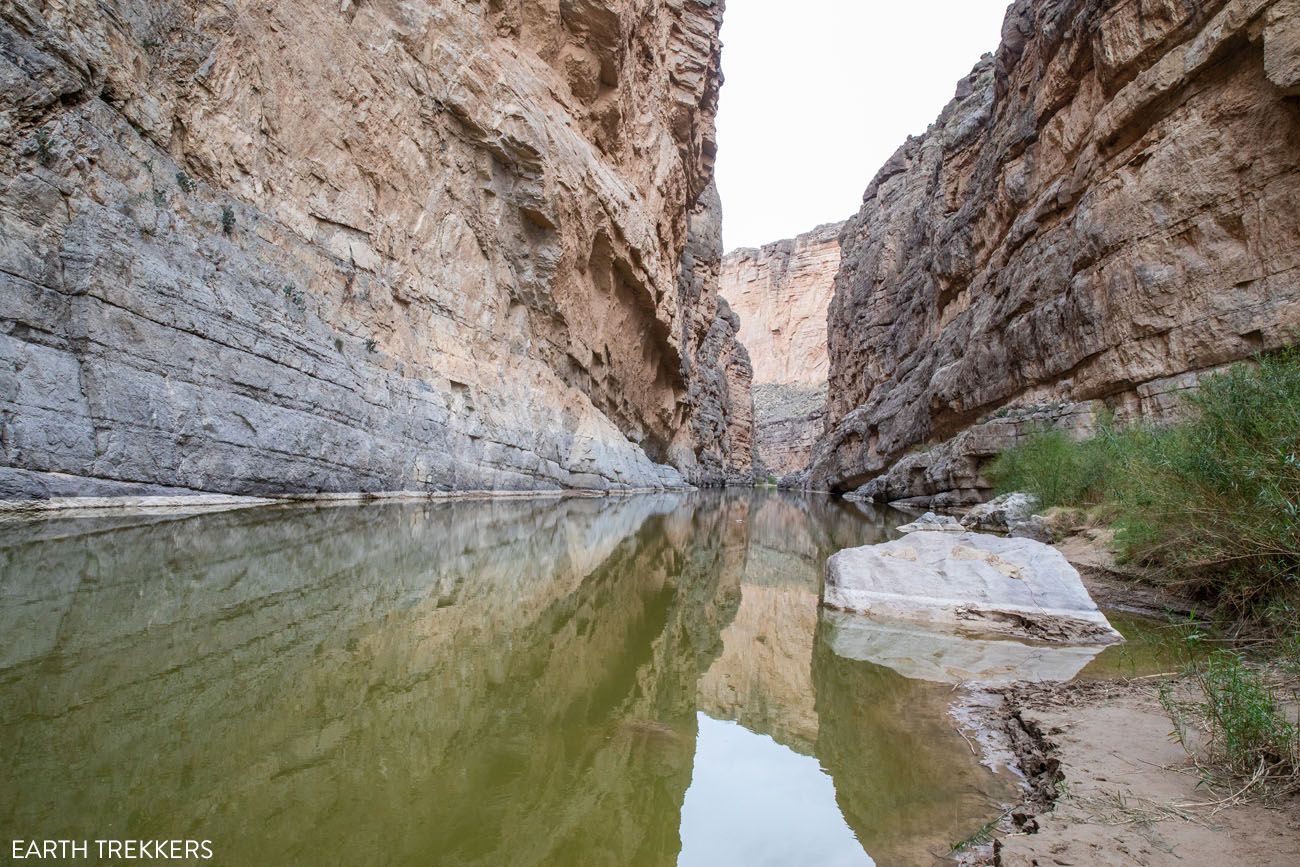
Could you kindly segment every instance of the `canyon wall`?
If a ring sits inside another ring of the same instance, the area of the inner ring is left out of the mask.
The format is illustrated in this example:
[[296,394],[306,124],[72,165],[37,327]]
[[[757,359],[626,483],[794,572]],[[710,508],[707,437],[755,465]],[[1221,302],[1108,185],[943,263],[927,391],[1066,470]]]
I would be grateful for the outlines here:
[[232,0],[15,0],[0,11],[0,498],[208,491],[229,493],[659,487],[750,478],[748,361],[716,288],[721,249],[713,174],[721,0],[383,0],[254,4]]
[[829,314],[829,391],[827,432],[816,448],[810,484],[889,500],[956,504],[985,497],[984,461],[1032,428],[1051,424],[1083,434],[1104,409],[1122,419],[1163,419],[1178,409],[1177,395],[1206,371],[1293,342],[1300,330],[1300,8],[1298,0],[1017,0],[1008,11],[1000,48],[977,65],[929,131],[903,145],[869,185],[860,211],[843,232],[843,260]]
[[758,459],[764,472],[781,477],[807,469],[814,444],[823,431],[828,363],[826,317],[840,258],[839,235],[844,223],[822,225],[793,239],[778,241],[757,249],[743,248],[727,254],[722,262],[721,293],[740,318],[739,339],[749,353],[753,365],[754,435]]

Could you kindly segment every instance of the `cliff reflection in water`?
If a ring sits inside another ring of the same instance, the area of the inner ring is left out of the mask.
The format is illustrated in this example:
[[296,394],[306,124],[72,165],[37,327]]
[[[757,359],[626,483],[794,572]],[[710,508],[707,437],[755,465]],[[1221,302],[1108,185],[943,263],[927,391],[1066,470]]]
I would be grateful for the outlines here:
[[[771,737],[772,747],[814,757],[833,774],[836,801],[812,807],[841,813],[867,851],[922,851],[962,835],[955,826],[992,808],[972,795],[986,777],[938,710],[924,703],[934,738],[915,737],[916,721],[881,711],[873,665],[834,658],[816,636],[820,566],[831,550],[880,538],[885,520],[827,500],[747,492],[547,501],[246,510],[178,519],[87,519],[0,526],[0,737],[6,762],[0,796],[0,833],[9,838],[211,838],[217,864],[670,865],[681,853],[682,806],[697,762],[697,711]],[[880,695],[896,703],[913,682],[899,679]],[[929,827],[893,820],[923,805]],[[954,800],[944,790],[953,779],[964,785]],[[901,776],[889,761],[922,768]]]

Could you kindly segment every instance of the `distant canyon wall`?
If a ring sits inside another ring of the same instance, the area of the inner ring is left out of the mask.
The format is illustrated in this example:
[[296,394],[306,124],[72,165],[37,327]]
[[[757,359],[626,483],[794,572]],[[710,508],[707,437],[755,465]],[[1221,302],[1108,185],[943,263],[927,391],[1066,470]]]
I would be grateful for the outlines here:
[[989,484],[980,472],[988,458],[1036,426],[1052,425],[1084,434],[1104,409],[1123,419],[1162,419],[1177,411],[1177,395],[1206,371],[1295,341],[1300,325],[1300,3],[1296,0],[1017,0],[1007,13],[1001,47],[977,65],[929,131],[903,145],[869,185],[859,214],[848,223],[829,319],[829,391],[827,433],[817,446],[810,482],[817,487],[861,491],[880,500],[959,503],[985,497]]
[[749,363],[716,288],[722,249],[713,172],[722,3],[717,0],[490,0],[253,4],[224,0],[67,0],[49,4],[16,0],[0,13],[0,499],[199,490],[246,494],[331,491],[668,487],[750,479]]
[[763,471],[781,477],[807,468],[815,441],[822,434],[828,365],[826,318],[840,257],[839,235],[844,223],[822,225],[793,239],[778,241],[756,249],[742,248],[727,254],[722,262],[721,292],[740,318],[739,339],[749,353],[753,368],[756,451]]

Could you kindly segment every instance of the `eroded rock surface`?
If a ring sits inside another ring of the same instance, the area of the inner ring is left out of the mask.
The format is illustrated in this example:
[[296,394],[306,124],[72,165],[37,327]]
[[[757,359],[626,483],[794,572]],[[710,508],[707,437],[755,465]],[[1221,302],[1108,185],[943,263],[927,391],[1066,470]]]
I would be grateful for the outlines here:
[[830,608],[873,615],[881,619],[923,623],[977,633],[1075,643],[1112,643],[1122,640],[1093,602],[1075,569],[1053,547],[1028,539],[999,537],[985,534],[919,531],[889,542],[840,551],[828,559],[823,601]]
[[543,5],[503,0],[251,4],[189,0],[21,1],[0,6],[0,465],[0,497],[218,492],[233,494],[330,491],[670,486],[750,477],[748,363],[716,290],[721,250],[712,177],[721,3],[714,0],[567,0]]
[[759,460],[767,473],[781,477],[807,468],[814,443],[822,432],[826,397],[827,359],[826,316],[840,259],[839,235],[844,223],[826,224],[795,238],[768,244],[758,249],[742,248],[727,254],[722,262],[721,292],[740,318],[739,339],[748,351],[754,368],[755,433]]
[[1021,492],[1011,492],[997,497],[990,501],[976,506],[962,516],[960,524],[965,528],[978,531],[1011,532],[1021,525],[1031,521],[1040,505],[1038,499],[1034,495]]
[[986,459],[1044,424],[1084,435],[1102,409],[1129,418],[1162,419],[1178,407],[1177,396],[1206,371],[1291,341],[1300,321],[1300,106],[1297,102],[1296,4],[1287,0],[1068,0],[1052,3],[1017,0],[1008,12],[999,49],[976,65],[930,130],[902,146],[869,185],[861,211],[843,230],[843,262],[830,308],[828,434],[817,446],[811,482],[888,501],[907,499],[945,506],[979,501],[990,488],[981,471]]

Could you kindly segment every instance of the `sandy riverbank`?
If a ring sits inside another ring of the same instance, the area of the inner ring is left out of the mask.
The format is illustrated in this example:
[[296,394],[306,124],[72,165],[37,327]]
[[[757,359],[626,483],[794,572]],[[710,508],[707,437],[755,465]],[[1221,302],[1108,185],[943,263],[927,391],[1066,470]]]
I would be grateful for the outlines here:
[[[1182,691],[1186,685],[1178,674],[1123,680],[1080,681],[1066,684],[1028,684],[968,692],[958,705],[957,716],[976,729],[992,761],[1008,763],[1025,777],[1023,800],[1006,811],[995,842],[966,850],[958,860],[960,864],[1023,867],[1036,865],[1300,865],[1300,797],[1272,805],[1228,799],[1205,788],[1181,744],[1172,735],[1173,724],[1158,699],[1162,683]],[[1118,572],[1105,546],[1105,537],[1092,534],[1067,539],[1058,546],[1079,569],[1091,593],[1101,606],[1156,616],[1186,613],[1191,603],[1158,587],[1136,583]]]
[[1014,753],[1014,761],[1026,778],[1029,789],[1003,822],[1005,837],[961,859],[962,864],[1013,867],[1040,865],[1291,865],[1300,864],[1300,799],[1292,798],[1271,808],[1258,803],[1220,803],[1221,797],[1198,785],[1199,779],[1181,745],[1170,736],[1172,725],[1158,699],[1159,685],[1153,680],[1072,683],[1061,685],[1022,685],[991,693],[993,700],[974,712],[993,742]]

